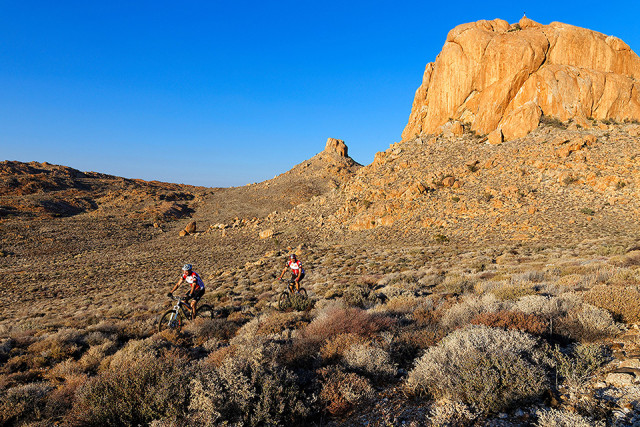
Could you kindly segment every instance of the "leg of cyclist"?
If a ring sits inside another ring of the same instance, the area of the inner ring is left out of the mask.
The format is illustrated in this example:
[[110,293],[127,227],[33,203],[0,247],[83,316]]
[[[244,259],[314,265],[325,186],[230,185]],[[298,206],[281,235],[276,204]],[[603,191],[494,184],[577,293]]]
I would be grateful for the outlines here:
[[305,273],[301,273],[299,277],[297,276],[296,275],[295,282],[296,288],[296,292],[299,292],[300,287],[300,283],[304,277],[305,275]]

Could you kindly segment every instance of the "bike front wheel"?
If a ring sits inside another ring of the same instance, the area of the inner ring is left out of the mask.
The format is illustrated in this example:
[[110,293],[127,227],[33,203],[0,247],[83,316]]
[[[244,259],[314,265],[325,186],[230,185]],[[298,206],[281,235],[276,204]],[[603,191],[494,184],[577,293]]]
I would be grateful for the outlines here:
[[179,331],[182,326],[182,320],[180,314],[177,310],[170,310],[165,312],[161,318],[158,325],[158,331],[160,332],[167,329]]
[[207,319],[213,319],[214,317],[214,312],[213,308],[209,305],[206,304],[201,306],[196,310],[196,317],[199,317]]
[[289,292],[287,291],[283,291],[285,292],[282,292],[278,300],[278,307],[280,310],[284,310],[290,306],[290,299]]

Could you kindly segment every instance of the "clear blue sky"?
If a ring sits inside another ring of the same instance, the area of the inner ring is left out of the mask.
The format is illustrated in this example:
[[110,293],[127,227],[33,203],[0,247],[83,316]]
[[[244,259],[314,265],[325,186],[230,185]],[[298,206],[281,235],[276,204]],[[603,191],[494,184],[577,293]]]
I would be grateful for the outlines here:
[[434,60],[451,28],[463,22],[499,18],[516,23],[526,10],[527,16],[544,24],[557,20],[619,37],[640,53],[639,1],[438,2],[418,1],[239,1],[61,1],[0,0],[0,160],[43,161],[128,177],[210,186],[242,185],[271,178],[321,151],[328,136],[346,140],[353,158],[364,164],[372,162],[374,154],[400,138],[426,63]]

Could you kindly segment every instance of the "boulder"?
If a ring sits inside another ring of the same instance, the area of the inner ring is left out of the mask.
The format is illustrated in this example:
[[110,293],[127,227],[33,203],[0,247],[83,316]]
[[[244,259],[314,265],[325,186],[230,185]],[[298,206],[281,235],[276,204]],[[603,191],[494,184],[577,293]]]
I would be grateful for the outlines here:
[[272,229],[268,229],[261,231],[259,234],[260,239],[264,239],[273,237],[274,235],[274,230]]
[[189,234],[195,233],[196,231],[196,221],[192,221],[185,227],[184,231],[185,231]]
[[441,52],[433,63],[427,64],[421,85],[416,92],[408,123],[402,134],[402,140],[412,139],[420,135],[438,133],[447,122],[469,122],[472,130],[482,134],[488,134],[501,128],[506,140],[521,138],[537,126],[542,114],[565,121],[572,119],[575,127],[591,127],[591,117],[598,120],[613,119],[620,122],[640,120],[640,58],[620,39],[593,31],[557,22],[545,26],[524,17],[516,26],[502,20],[482,21],[459,25],[450,31]]

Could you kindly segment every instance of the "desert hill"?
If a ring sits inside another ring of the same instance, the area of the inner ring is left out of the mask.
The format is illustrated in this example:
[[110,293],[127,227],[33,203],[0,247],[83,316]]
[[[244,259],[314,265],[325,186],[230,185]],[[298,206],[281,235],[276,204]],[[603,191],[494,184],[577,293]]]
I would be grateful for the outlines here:
[[[465,24],[454,29],[419,92],[404,137],[364,167],[351,160],[343,141],[329,138],[323,152],[268,181],[236,188],[204,188],[127,179],[47,164],[0,162],[0,299],[7,302],[0,313],[0,425],[452,425],[535,426],[640,424],[640,233],[637,220],[640,209],[640,125],[634,122],[636,56],[620,40],[562,24],[543,26],[523,18],[517,26],[499,20]],[[181,331],[158,331],[158,319],[172,306],[166,296],[185,262],[193,263],[207,284],[203,301],[216,307],[218,317],[187,322]],[[308,274],[303,283],[311,297],[281,309],[276,302],[285,285],[276,280],[290,252],[298,254]],[[574,43],[593,47],[586,55],[570,49]],[[192,234],[179,234],[192,220],[198,224]],[[439,103],[438,92],[448,101],[445,110]],[[511,138],[510,124],[523,135]]]
[[640,119],[640,58],[622,40],[586,29],[556,22],[544,26],[523,16],[519,23],[510,24],[503,20],[481,21],[459,25],[448,34],[444,47],[434,62],[427,64],[422,83],[416,93],[409,121],[402,134],[402,139],[407,140],[419,135],[435,133],[448,122],[453,122],[457,127],[466,122],[472,130],[482,134],[496,133],[495,138],[515,139],[524,136],[538,125],[542,115],[565,121],[571,120],[585,128],[591,126],[591,119],[623,121]]

